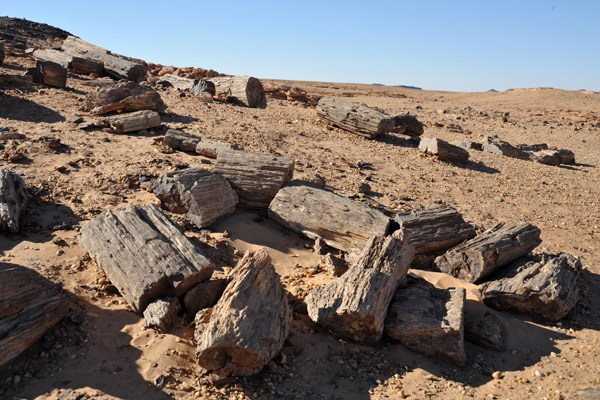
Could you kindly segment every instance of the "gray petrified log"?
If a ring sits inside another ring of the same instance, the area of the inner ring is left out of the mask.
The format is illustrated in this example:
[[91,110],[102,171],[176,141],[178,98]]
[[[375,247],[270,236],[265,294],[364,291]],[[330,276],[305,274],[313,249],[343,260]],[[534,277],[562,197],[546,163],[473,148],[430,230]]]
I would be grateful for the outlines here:
[[211,224],[218,219],[234,212],[237,204],[237,196],[226,179],[215,173],[196,167],[165,173],[153,184],[153,192],[161,201],[162,207],[174,213],[183,214],[199,228],[203,228]]
[[561,253],[553,256],[545,255],[541,256],[539,260],[522,263],[498,278],[482,284],[478,289],[478,294],[485,304],[495,309],[502,310],[512,310],[520,312],[540,315],[549,320],[557,320],[566,316],[579,299],[579,291],[577,285],[577,280],[582,267],[579,259],[569,254]]
[[15,232],[19,231],[19,220],[20,216],[27,204],[27,196],[26,185],[23,179],[18,175],[8,170],[0,169],[0,230]]
[[317,113],[318,117],[329,122],[338,127],[356,134],[367,137],[372,139],[382,133],[390,132],[394,129],[395,123],[393,118],[386,114],[368,107],[365,105],[353,103],[348,101],[329,96],[325,96],[319,100],[317,107]]
[[216,141],[204,139],[197,143],[195,150],[196,153],[203,156],[214,159],[218,157],[219,153],[223,151],[234,150],[240,150],[238,145],[226,142]]
[[167,107],[158,93],[150,87],[133,82],[123,82],[115,85],[102,88],[86,96],[84,106],[94,114],[99,115],[115,111],[128,111],[151,110],[159,112],[165,111]]
[[343,251],[356,253],[361,251],[371,236],[376,235],[385,235],[388,231],[390,223],[389,218],[379,211],[345,197],[336,194],[321,187],[305,182],[298,181],[280,190],[270,204],[268,212],[269,217],[290,229],[315,240],[320,238],[329,246]]
[[293,174],[295,162],[293,158],[288,157],[242,151],[224,150],[218,153],[214,171],[228,180],[238,196],[240,205],[249,208],[266,208],[281,188],[291,181]]
[[166,134],[163,140],[164,144],[165,144],[175,150],[179,150],[189,152],[195,152],[197,144],[201,141],[201,137],[199,136],[184,132],[177,129],[169,129]]
[[464,288],[439,289],[418,276],[410,274],[406,286],[400,287],[396,292],[385,321],[385,331],[387,335],[402,342],[405,346],[430,356],[440,356],[463,366],[467,358],[464,351],[464,315],[465,293]]
[[365,246],[358,259],[343,275],[324,287],[313,289],[305,299],[309,317],[315,322],[323,326],[337,336],[359,342],[373,343],[378,341],[381,337],[388,308],[396,290],[404,281],[413,255],[413,248],[398,230],[391,235],[385,236],[373,236]]
[[222,376],[233,374],[241,376],[248,376],[258,373],[281,349],[288,335],[291,323],[291,312],[285,291],[281,287],[279,277],[272,266],[270,257],[264,248],[257,251],[248,251],[232,272],[231,281],[218,302],[212,309],[208,324],[197,324],[202,333],[196,335],[198,340],[197,353],[198,364],[209,371]]
[[207,81],[214,83],[215,91],[213,94],[228,101],[239,103],[252,108],[262,108],[266,107],[266,99],[262,83],[258,79],[247,76],[231,76],[229,77],[218,77],[207,79]]
[[210,278],[215,266],[189,238],[154,204],[142,207],[133,206],[105,213],[81,227],[80,243],[89,253],[127,301],[134,311],[139,313],[143,312],[148,304],[157,298],[175,296],[180,297],[196,284]]
[[477,282],[489,277],[511,262],[527,254],[541,243],[539,228],[525,221],[501,223],[477,236],[451,249],[443,255],[436,258],[435,264],[438,269],[455,277],[470,282]]
[[134,132],[161,126],[161,121],[159,113],[155,111],[145,110],[128,113],[124,113],[104,118],[103,122],[107,124],[118,132],[121,133]]
[[420,139],[419,150],[425,153],[434,155],[442,161],[460,163],[464,163],[468,162],[469,154],[465,149],[454,145],[440,139],[424,137]]

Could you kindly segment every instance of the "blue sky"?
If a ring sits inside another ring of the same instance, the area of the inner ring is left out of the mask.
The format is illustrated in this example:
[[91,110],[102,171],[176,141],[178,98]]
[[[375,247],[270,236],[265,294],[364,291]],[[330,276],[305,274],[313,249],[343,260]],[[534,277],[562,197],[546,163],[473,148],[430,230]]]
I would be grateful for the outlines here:
[[166,65],[211,68],[223,73],[280,79],[412,85],[434,90],[469,91],[505,90],[510,88],[546,86],[572,90],[583,89],[600,91],[600,1],[538,1],[534,0],[508,1],[375,1],[217,1],[89,1],[3,1],[0,14],[51,24],[114,52]]

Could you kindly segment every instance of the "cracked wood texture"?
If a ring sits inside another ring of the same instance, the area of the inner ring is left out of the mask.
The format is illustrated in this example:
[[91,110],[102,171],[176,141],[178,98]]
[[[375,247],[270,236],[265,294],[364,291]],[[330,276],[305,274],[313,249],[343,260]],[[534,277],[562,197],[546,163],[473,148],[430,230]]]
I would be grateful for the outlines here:
[[19,219],[21,214],[25,208],[28,200],[25,181],[20,176],[8,170],[0,169],[0,230],[12,232],[18,232],[19,228]]
[[525,221],[501,223],[477,236],[451,249],[446,253],[435,260],[436,267],[441,271],[468,282],[477,282],[489,277],[511,262],[527,254],[541,243],[539,228]]
[[118,84],[100,89],[86,96],[84,106],[95,115],[100,115],[115,111],[130,111],[151,110],[159,112],[165,111],[167,107],[157,92],[148,86],[138,84],[134,82],[123,82]]
[[372,139],[382,133],[391,132],[395,126],[394,118],[388,115],[361,104],[354,103],[344,100],[329,96],[325,96],[319,100],[317,107],[317,113],[318,117],[327,121],[338,127],[356,134],[367,137]]
[[232,271],[231,280],[218,302],[212,309],[209,323],[197,323],[197,360],[199,365],[209,371],[221,376],[232,374],[243,376],[249,376],[257,373],[275,356],[279,353],[289,333],[292,317],[286,293],[281,286],[279,277],[272,266],[270,257],[265,248],[254,251],[248,251]]
[[0,367],[13,360],[32,345],[44,335],[46,331],[67,315],[69,310],[69,301],[61,292],[61,286],[52,283],[34,271],[19,265],[0,263]]
[[271,219],[294,231],[302,234],[314,240],[321,239],[329,246],[347,252],[359,253],[372,235],[386,235],[390,223],[389,218],[379,211],[345,197],[340,196],[321,187],[305,182],[297,181],[279,191],[269,206],[268,214]]
[[280,189],[292,180],[295,162],[293,158],[288,157],[242,151],[223,150],[218,152],[214,172],[219,174],[228,180],[238,196],[240,206],[248,208],[267,208]]
[[181,296],[199,282],[210,279],[215,266],[189,238],[154,204],[142,207],[133,206],[105,213],[81,227],[80,243],[88,252],[127,301],[135,312],[142,313],[147,305],[157,298],[164,297]]
[[373,236],[366,245],[357,261],[343,275],[324,287],[313,289],[305,299],[309,317],[315,322],[323,326],[336,336],[362,343],[375,343],[380,339],[384,328],[384,323],[390,303],[398,286],[404,283],[413,255],[413,248],[399,230],[388,236]]
[[266,107],[266,99],[262,83],[258,79],[247,76],[233,76],[231,77],[218,77],[207,79],[207,81],[212,82],[215,87],[215,95],[228,101],[242,104],[249,107],[256,108],[262,108]]
[[104,121],[118,132],[121,133],[134,132],[161,126],[161,122],[160,115],[155,111],[145,110],[129,113],[121,114],[105,118]]
[[195,152],[197,144],[201,141],[201,137],[175,129],[169,129],[166,134],[163,140],[164,144],[175,150],[179,150],[189,152]]

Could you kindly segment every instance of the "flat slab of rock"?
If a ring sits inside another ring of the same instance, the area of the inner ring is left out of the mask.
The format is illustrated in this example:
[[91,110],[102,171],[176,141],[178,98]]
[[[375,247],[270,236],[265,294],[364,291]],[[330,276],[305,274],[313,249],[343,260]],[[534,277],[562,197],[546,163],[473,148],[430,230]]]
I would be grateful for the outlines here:
[[0,368],[17,357],[42,337],[46,331],[67,315],[69,310],[69,303],[67,297],[62,294],[61,287],[49,281],[34,271],[19,265],[0,263]]
[[319,101],[317,107],[317,113],[318,117],[340,128],[365,137],[374,138],[382,133],[390,132],[394,129],[395,123],[393,118],[386,114],[361,104],[357,104],[349,101],[329,96],[324,96]]
[[434,155],[442,161],[458,163],[467,163],[469,158],[469,153],[464,149],[437,138],[428,138],[424,137],[420,139],[419,150],[425,153]]
[[384,323],[390,303],[398,286],[404,283],[408,269],[413,257],[413,248],[401,234],[399,230],[388,236],[373,236],[365,246],[358,259],[343,275],[326,286],[313,289],[305,299],[309,317],[316,323],[323,326],[336,336],[358,342],[375,343],[380,339],[384,328]]
[[144,318],[144,325],[145,327],[157,329],[162,332],[167,332],[178,312],[179,312],[181,308],[178,298],[170,298],[158,299],[149,304],[143,312]]
[[582,267],[579,259],[569,254],[563,253],[553,256],[544,255],[537,261],[530,261],[522,264],[498,278],[480,285],[477,291],[481,300],[490,307],[499,310],[511,310],[524,313],[536,314],[553,321],[558,320],[567,315],[579,299],[579,291],[577,285],[577,279]]
[[162,175],[159,180],[155,182],[152,188],[153,192],[161,201],[162,207],[174,213],[183,214],[199,228],[203,228],[211,224],[220,218],[234,212],[238,201],[236,194],[227,180],[219,175],[201,168],[188,168],[172,172],[168,172]]
[[155,111],[145,110],[143,111],[139,111],[107,117],[102,121],[120,133],[136,132],[142,130],[149,129],[161,126],[161,122],[160,115]]
[[525,221],[502,223],[451,249],[443,255],[435,258],[435,264],[439,271],[447,273],[457,278],[470,282],[478,282],[491,276],[513,261],[524,256],[540,244],[540,229]]
[[500,319],[492,313],[487,310],[484,315],[478,318],[471,318],[465,317],[465,339],[472,343],[474,343],[488,349],[501,352],[506,350],[504,335],[505,331],[504,327]]
[[81,229],[80,243],[89,253],[127,301],[134,311],[140,313],[155,299],[163,297],[180,297],[199,282],[210,279],[215,266],[189,238],[154,204],[142,207],[134,206],[120,209],[113,213],[107,212],[85,224]]
[[529,154],[525,151],[522,150],[514,146],[507,142],[501,140],[495,137],[488,136],[484,138],[482,145],[483,151],[518,159],[529,160]]
[[26,185],[23,179],[18,175],[8,170],[0,169],[0,230],[12,232],[18,232],[19,228],[19,218],[27,204],[27,194]]
[[249,376],[257,373],[274,357],[279,353],[289,333],[292,317],[286,293],[281,286],[279,278],[273,267],[269,256],[264,248],[257,251],[249,251],[232,271],[231,280],[220,299],[212,309],[209,322],[197,324],[202,333],[196,335],[198,343],[197,350],[197,360],[199,365],[209,371],[222,376],[233,374],[240,376]]
[[290,229],[315,240],[319,238],[329,246],[347,252],[360,252],[372,235],[385,235],[388,231],[390,222],[388,217],[379,211],[345,197],[340,196],[321,187],[304,182],[298,181],[280,190],[270,204],[268,212],[269,217]]
[[186,313],[193,318],[200,310],[213,307],[217,303],[224,291],[229,281],[228,279],[213,279],[199,283],[187,292],[184,298],[184,306]]
[[199,136],[184,132],[177,129],[169,129],[166,134],[163,140],[164,144],[175,150],[179,150],[189,152],[195,152],[197,144],[201,141],[201,137]]
[[147,86],[139,84],[135,82],[123,82],[112,86],[104,87],[86,96],[84,107],[91,111],[94,115],[100,115],[116,111],[125,111],[127,112],[145,110],[152,110],[158,112],[163,112],[167,108],[160,96],[155,90]]
[[279,190],[292,180],[295,162],[293,158],[288,157],[242,151],[224,150],[218,153],[214,171],[228,180],[238,196],[240,206],[248,208],[267,208]]
[[389,313],[385,321],[385,331],[387,335],[399,341],[407,347],[429,356],[442,357],[459,365],[464,365],[466,360],[464,349],[464,315],[465,293],[464,288],[439,289],[418,276],[410,274],[406,285],[397,289],[390,307]]

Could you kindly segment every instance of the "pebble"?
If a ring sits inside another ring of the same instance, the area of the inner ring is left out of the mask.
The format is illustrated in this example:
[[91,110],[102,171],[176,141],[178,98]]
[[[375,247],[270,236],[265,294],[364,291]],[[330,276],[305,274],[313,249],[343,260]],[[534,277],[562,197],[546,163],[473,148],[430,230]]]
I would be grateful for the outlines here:
[[503,378],[503,376],[502,372],[498,371],[495,371],[492,375],[493,379],[494,379],[498,380]]
[[16,385],[20,383],[21,381],[21,376],[19,375],[15,375],[13,379],[13,383]]
[[538,370],[537,369],[534,373],[535,376],[537,377],[541,377],[544,375]]

